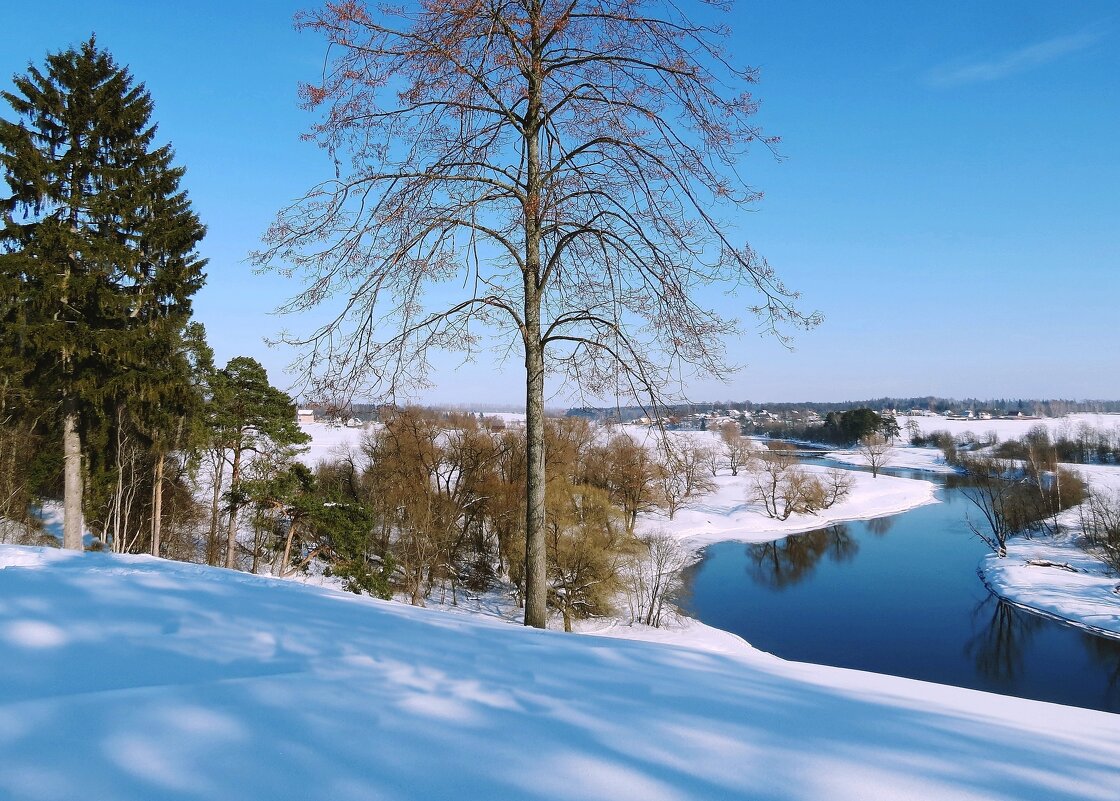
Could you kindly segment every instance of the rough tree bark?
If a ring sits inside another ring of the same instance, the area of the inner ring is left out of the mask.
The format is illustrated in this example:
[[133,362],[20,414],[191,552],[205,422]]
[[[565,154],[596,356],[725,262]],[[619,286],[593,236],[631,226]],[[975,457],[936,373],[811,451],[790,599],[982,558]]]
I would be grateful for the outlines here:
[[63,549],[83,550],[82,533],[83,524],[82,515],[83,487],[81,442],[78,429],[78,417],[76,412],[68,407],[63,419],[64,495]]

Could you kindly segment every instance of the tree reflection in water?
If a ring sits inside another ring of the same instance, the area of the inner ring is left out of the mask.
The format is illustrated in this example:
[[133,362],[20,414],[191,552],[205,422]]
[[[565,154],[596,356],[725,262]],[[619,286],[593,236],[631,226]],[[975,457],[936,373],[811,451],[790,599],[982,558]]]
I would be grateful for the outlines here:
[[879,537],[883,536],[889,532],[893,526],[895,521],[895,516],[887,516],[885,517],[874,518],[864,521],[868,531],[872,534]]
[[843,523],[826,528],[789,536],[779,541],[747,545],[746,551],[749,561],[747,572],[755,582],[774,589],[781,589],[799,583],[811,575],[818,562],[827,555],[833,562],[842,562],[850,560],[858,553],[858,543]]
[[1120,708],[1120,640],[1103,637],[1086,635],[1084,638],[1087,650],[1093,659],[1103,665],[1107,673],[1107,682],[1105,692],[1105,698],[1111,710]]
[[1034,632],[1041,626],[1042,620],[1036,616],[1023,612],[995,594],[990,595],[978,604],[972,613],[973,621],[979,623],[976,634],[965,643],[965,653],[974,659],[978,673],[990,679],[1009,682],[1019,675],[1022,666],[1025,648]]

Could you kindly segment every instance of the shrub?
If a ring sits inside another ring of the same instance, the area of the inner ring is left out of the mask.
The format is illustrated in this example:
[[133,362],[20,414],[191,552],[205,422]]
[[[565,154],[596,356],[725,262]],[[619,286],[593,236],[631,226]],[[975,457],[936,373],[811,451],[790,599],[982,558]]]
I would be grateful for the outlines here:
[[1087,497],[1080,508],[1080,518],[1083,534],[1082,544],[1086,550],[1102,559],[1114,573],[1120,573],[1120,491],[1093,489],[1087,493]]

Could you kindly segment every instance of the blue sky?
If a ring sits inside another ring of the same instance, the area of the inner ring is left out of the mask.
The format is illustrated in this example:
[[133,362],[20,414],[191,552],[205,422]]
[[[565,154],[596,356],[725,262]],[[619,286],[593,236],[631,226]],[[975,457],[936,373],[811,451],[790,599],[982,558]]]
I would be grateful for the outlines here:
[[[747,161],[746,175],[766,196],[738,225],[739,231],[826,320],[819,329],[797,335],[792,352],[758,334],[750,320],[728,350],[742,369],[727,383],[700,380],[687,387],[692,399],[841,400],[886,395],[934,394],[961,397],[1120,397],[1120,336],[1116,328],[1120,270],[1120,6],[1110,2],[739,3],[730,15],[732,53],[761,70],[759,123],[782,138],[780,162],[760,151]],[[201,250],[210,260],[208,286],[197,296],[196,315],[205,325],[220,362],[242,353],[261,359],[278,385],[291,354],[262,343],[285,326],[299,331],[301,320],[269,314],[295,288],[276,275],[255,276],[244,260],[277,210],[331,171],[324,153],[299,138],[313,118],[297,106],[296,86],[321,70],[325,47],[314,34],[294,32],[290,19],[302,2],[183,2],[172,4],[143,2],[18,4],[0,27],[0,86],[48,52],[83,40],[92,31],[153,93],[161,141],[172,141],[196,209],[210,230]],[[500,371],[484,358],[455,371],[447,358],[427,401],[516,403],[524,396],[517,359]],[[707,303],[733,310],[733,301],[715,292]]]

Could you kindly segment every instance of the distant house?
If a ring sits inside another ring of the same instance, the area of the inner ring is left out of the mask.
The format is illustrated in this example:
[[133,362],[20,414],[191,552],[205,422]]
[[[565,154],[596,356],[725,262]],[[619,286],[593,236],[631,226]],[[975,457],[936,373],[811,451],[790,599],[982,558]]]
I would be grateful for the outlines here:
[[297,423],[303,424],[304,423],[311,423],[315,422],[314,415],[314,411],[311,409],[297,409],[296,416],[297,414]]

